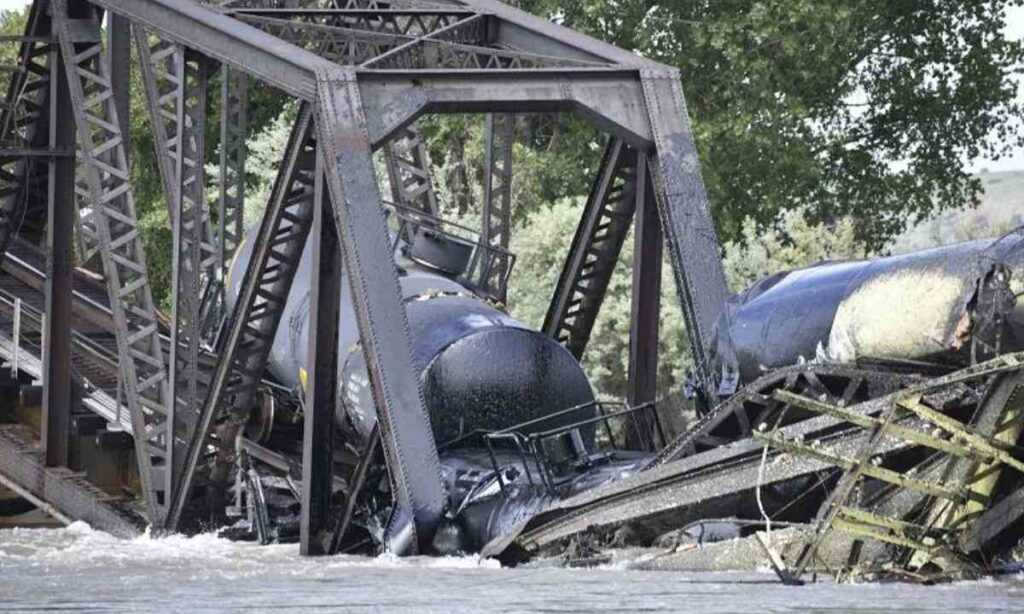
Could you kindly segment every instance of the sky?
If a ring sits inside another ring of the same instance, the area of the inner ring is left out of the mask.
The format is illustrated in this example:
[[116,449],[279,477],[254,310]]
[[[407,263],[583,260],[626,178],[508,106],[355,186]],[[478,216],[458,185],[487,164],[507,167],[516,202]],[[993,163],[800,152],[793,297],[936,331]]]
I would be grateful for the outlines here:
[[[968,166],[973,171],[984,169],[991,171],[1024,170],[1024,147],[1015,149],[1012,154],[997,161],[987,160],[978,160]],[[1012,38],[1024,38],[1024,7],[1018,6],[1012,6],[1007,9],[1008,22],[1007,27],[1007,35]],[[0,9],[6,9],[19,8],[29,3],[25,0],[0,0]],[[1024,83],[1018,85],[1018,98],[1024,103]]]

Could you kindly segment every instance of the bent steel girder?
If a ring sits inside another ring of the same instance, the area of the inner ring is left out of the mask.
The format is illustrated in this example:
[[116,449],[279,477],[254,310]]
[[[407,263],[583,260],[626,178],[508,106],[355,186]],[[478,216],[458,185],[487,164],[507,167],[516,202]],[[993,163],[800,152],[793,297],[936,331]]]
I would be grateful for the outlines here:
[[638,152],[613,137],[608,144],[600,168],[598,178],[589,197],[568,254],[542,327],[543,331],[563,344],[577,359],[581,359],[587,345],[628,232],[632,226],[636,202]]
[[479,259],[480,263],[485,269],[478,278],[482,283],[484,290],[503,303],[507,300],[507,277],[512,264],[508,250],[510,246],[513,167],[513,151],[516,116],[510,112],[486,115],[485,124],[484,201],[482,214],[481,243],[487,246],[499,248],[493,252],[493,258]]
[[[316,153],[316,140],[310,105],[303,103],[290,136],[284,159],[253,247],[253,255],[241,283],[237,300],[226,324],[225,341],[197,422],[195,436],[191,438],[185,463],[177,479],[174,495],[165,526],[169,530],[176,529],[190,493],[195,472],[208,438],[214,434],[219,456],[217,471],[210,479],[212,489],[222,487],[232,458],[235,437],[245,425],[257,386],[262,378],[271,346],[313,221]],[[218,427],[216,434],[210,431],[216,423]]]
[[220,170],[218,181],[219,194],[218,223],[215,227],[218,266],[221,277],[226,275],[231,258],[242,240],[244,231],[244,203],[246,178],[245,173],[247,150],[246,138],[248,111],[247,93],[248,89],[248,78],[245,73],[224,65],[221,70],[221,89]]
[[375,8],[306,8],[228,8],[227,13],[245,22],[251,17],[260,17],[291,21],[296,23],[328,26],[350,30],[418,38],[478,14],[474,11],[458,10]]
[[[405,522],[413,542],[425,543],[435,527],[445,498],[436,471],[436,453],[410,357],[405,318],[400,300],[370,152],[401,135],[420,114],[432,112],[520,113],[577,110],[615,137],[623,148],[651,154],[653,188],[697,362],[703,368],[703,345],[727,294],[677,72],[491,0],[439,2],[353,0],[333,3],[335,21],[301,12],[276,37],[225,13],[230,7],[281,8],[280,3],[256,1],[205,6],[193,0],[94,0],[93,4],[120,15],[168,43],[183,46],[241,75],[247,75],[308,103],[300,114],[304,127],[292,139],[261,229],[255,259],[246,274],[239,301],[222,336],[222,354],[183,462],[174,473],[172,493],[143,484],[147,500],[158,506],[173,498],[165,526],[176,527],[213,426],[221,473],[230,465],[230,442],[244,423],[254,386],[259,379],[312,215],[312,155],[318,136],[325,155],[329,188],[356,301],[358,318],[400,513],[388,534],[397,550]],[[106,106],[108,83],[90,49],[100,47],[97,22],[81,27],[77,19],[60,41],[77,54],[66,60],[79,89],[75,112],[83,137],[83,165],[91,171],[80,193],[98,206],[82,206],[82,230],[90,245],[102,249],[112,300],[124,306],[119,338],[123,359],[139,368],[130,378],[142,392],[126,395],[140,414],[136,441],[154,444],[138,446],[143,474],[150,477],[149,464],[165,464],[152,448],[166,442],[160,412],[146,403],[166,402],[166,380],[155,326],[148,328],[153,302],[133,295],[148,289],[119,136],[110,127],[118,116]],[[460,19],[387,21],[395,15],[354,14],[352,10],[386,11],[399,8],[457,15]],[[225,143],[222,182],[233,165],[237,193],[220,201],[241,200],[244,155],[232,156]],[[221,266],[229,251],[226,227],[218,237]],[[220,221],[237,229],[240,217],[230,218],[224,204]],[[114,200],[127,193],[124,206],[102,199],[112,190]],[[317,44],[315,54],[298,46]],[[245,18],[282,20],[263,14]],[[102,118],[102,125],[91,121],[87,113]],[[311,113],[320,119],[313,131]]]
[[444,511],[446,496],[440,473],[438,454],[413,359],[408,322],[402,299],[385,216],[380,197],[355,69],[340,68],[319,74],[317,126],[324,155],[327,183],[336,219],[342,253],[353,292],[355,312],[377,412],[387,464],[393,486],[396,510],[384,537],[389,550],[401,554],[427,550]]
[[420,211],[432,216],[437,216],[437,203],[430,173],[431,169],[427,147],[419,128],[416,124],[410,124],[398,136],[390,142],[385,150],[385,159],[393,198],[397,204]]
[[76,123],[82,174],[75,187],[84,242],[94,246],[101,256],[116,336],[126,402],[131,414],[140,479],[150,521],[157,525],[163,517],[168,494],[158,473],[167,469],[165,449],[170,409],[167,372],[149,283],[144,250],[136,217],[129,171],[108,69],[105,65],[99,15],[89,4],[76,3],[76,20],[68,17],[69,0],[53,0],[53,18],[67,74]]

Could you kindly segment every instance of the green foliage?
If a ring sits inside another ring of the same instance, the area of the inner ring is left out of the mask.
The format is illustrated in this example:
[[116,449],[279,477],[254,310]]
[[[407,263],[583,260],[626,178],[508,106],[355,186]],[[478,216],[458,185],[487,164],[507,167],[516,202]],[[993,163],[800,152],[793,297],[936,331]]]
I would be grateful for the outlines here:
[[[863,248],[856,240],[854,223],[848,218],[833,224],[811,224],[799,211],[785,214],[780,229],[762,233],[751,220],[746,223],[741,239],[725,246],[725,267],[732,289],[738,290],[771,273],[802,267],[824,260],[854,259],[864,256]],[[577,225],[581,217],[584,203],[582,199],[562,199],[550,207],[537,210],[513,236],[513,249],[518,258],[510,287],[509,306],[511,313],[530,325],[539,327],[542,323]],[[598,393],[604,397],[621,398],[626,394],[631,297],[632,235],[624,246],[584,358],[584,365]],[[659,349],[658,393],[661,397],[679,390],[691,365],[689,345],[668,261],[663,265]]]
[[1021,142],[1015,77],[1021,73],[1022,45],[1003,36],[1006,7],[1020,5],[1019,0],[872,0],[851,3],[840,0],[718,0],[711,2],[672,0],[518,0],[520,7],[681,69],[714,216],[724,240],[740,240],[748,217],[761,228],[777,227],[785,211],[801,208],[814,221],[829,222],[849,215],[854,221],[857,240],[876,250],[906,226],[936,210],[977,202],[981,184],[964,170],[964,161],[998,156]]
[[[537,210],[513,236],[512,248],[518,258],[510,286],[509,307],[512,314],[533,326],[540,328],[583,210],[584,199],[562,199],[550,207]],[[633,241],[631,235],[624,246],[584,358],[584,365],[597,391],[604,396],[620,398],[626,395],[630,314]],[[660,320],[658,388],[661,395],[680,387],[690,363],[688,347],[682,316],[678,306],[670,267],[666,261],[662,277],[662,312]]]
[[730,287],[734,291],[740,291],[756,281],[777,272],[799,268],[825,260],[848,260],[864,258],[867,254],[857,240],[855,224],[849,217],[832,224],[812,224],[801,211],[792,211],[785,214],[780,228],[761,232],[751,219],[745,223],[742,237],[737,241],[726,244],[723,264]]

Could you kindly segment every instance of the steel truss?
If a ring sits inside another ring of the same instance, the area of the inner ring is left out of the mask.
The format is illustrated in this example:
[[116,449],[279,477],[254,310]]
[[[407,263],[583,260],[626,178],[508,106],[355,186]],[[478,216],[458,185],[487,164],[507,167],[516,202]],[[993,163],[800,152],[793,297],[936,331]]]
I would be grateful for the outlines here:
[[584,210],[543,325],[544,332],[562,342],[577,359],[582,358],[626,237],[632,225],[636,202],[637,151],[614,137],[608,145],[599,170],[599,175]]
[[172,435],[165,441],[168,471],[164,475],[167,491],[173,493],[174,480],[181,472],[198,417],[198,409],[202,401],[201,373],[199,364],[201,332],[201,301],[204,283],[219,274],[217,263],[218,250],[213,241],[209,212],[205,204],[205,143],[207,82],[211,67],[205,57],[151,35],[143,27],[136,27],[135,33],[159,167],[172,226],[175,249],[172,259],[172,302],[169,369],[170,397],[175,402],[168,419]]
[[218,267],[221,275],[226,274],[229,262],[242,240],[244,227],[245,172],[247,151],[246,138],[248,113],[247,106],[248,79],[247,74],[224,65],[221,70],[221,108],[219,195],[218,222],[215,227]]
[[215,436],[220,465],[211,477],[210,489],[222,489],[226,483],[236,437],[248,419],[248,410],[252,405],[257,385],[262,378],[269,353],[313,219],[316,154],[316,144],[310,105],[302,105],[288,143],[284,161],[253,247],[253,262],[243,278],[235,308],[227,321],[224,345],[198,418],[198,428],[190,440],[183,472],[179,474],[173,502],[166,525],[169,530],[176,529],[191,490],[194,475],[212,428],[217,425]]
[[165,361],[147,272],[145,254],[136,217],[127,161],[100,30],[100,13],[81,1],[72,5],[84,14],[73,20],[69,15],[70,0],[52,0],[54,24],[67,74],[76,123],[81,171],[75,185],[82,238],[88,248],[96,250],[101,256],[117,338],[126,402],[131,414],[140,479],[150,519],[155,522],[162,519],[169,495],[160,473],[168,471],[166,455],[168,419],[172,412]]
[[30,12],[24,35],[20,40],[16,70],[11,71],[4,105],[0,110],[0,249],[5,250],[10,236],[15,233],[38,243],[44,235],[46,199],[38,194],[45,193],[48,159],[38,157],[48,149],[50,117],[49,103],[51,92],[52,74],[57,70],[56,47],[52,34],[51,20],[43,7],[35,3]]
[[481,242],[485,245],[498,248],[493,259],[480,260],[482,266],[486,268],[479,277],[485,291],[490,293],[501,302],[507,301],[507,278],[511,264],[508,250],[510,246],[513,167],[513,147],[515,139],[515,115],[511,113],[487,114],[485,127],[484,198],[482,217]]
[[437,216],[437,203],[430,173],[430,162],[426,144],[417,125],[411,123],[394,139],[389,144],[385,151],[386,164],[393,197],[397,204],[423,212],[433,216]]
[[[677,72],[491,0],[348,0],[344,2],[241,0],[205,4],[194,0],[52,0],[55,32],[48,31],[48,0],[35,0],[21,54],[25,68],[10,80],[6,107],[0,110],[0,136],[20,135],[28,149],[0,151],[0,195],[8,233],[22,210],[30,213],[24,227],[45,228],[41,194],[31,161],[53,137],[43,121],[58,50],[67,73],[77,133],[80,174],[74,186],[56,186],[77,194],[77,233],[87,249],[99,253],[116,331],[126,404],[130,411],[144,495],[152,524],[177,529],[202,473],[207,479],[206,514],[218,515],[218,494],[230,472],[235,439],[245,424],[317,206],[318,179],[337,228],[337,246],[321,228],[326,263],[338,249],[350,281],[380,423],[381,447],[393,484],[398,511],[388,533],[394,550],[407,553],[428,544],[445,505],[436,452],[413,363],[408,329],[372,158],[372,150],[386,146],[395,201],[427,211],[436,211],[425,150],[414,123],[423,113],[490,113],[484,239],[491,247],[508,247],[510,226],[514,113],[579,111],[612,138],[544,327],[581,356],[634,213],[639,217],[634,316],[656,320],[657,268],[651,265],[664,238],[698,367],[713,323],[725,302],[726,286]],[[115,87],[103,51],[100,22],[103,11],[118,16],[134,31],[150,108],[158,163],[175,232],[174,309],[168,363],[162,345],[135,211]],[[302,104],[232,312],[227,315],[208,382],[198,368],[199,298],[204,279],[218,279],[241,239],[244,185],[247,85],[252,80],[278,89]],[[216,219],[212,221],[203,191],[205,154],[206,100],[216,69],[220,69],[220,172]],[[653,389],[657,327],[647,323],[634,329],[630,370],[635,398],[647,397]],[[325,398],[324,382],[310,381],[316,400]],[[507,275],[509,263],[498,263],[494,276]],[[322,156],[323,176],[316,172],[317,151]],[[331,369],[318,367],[315,380]]]

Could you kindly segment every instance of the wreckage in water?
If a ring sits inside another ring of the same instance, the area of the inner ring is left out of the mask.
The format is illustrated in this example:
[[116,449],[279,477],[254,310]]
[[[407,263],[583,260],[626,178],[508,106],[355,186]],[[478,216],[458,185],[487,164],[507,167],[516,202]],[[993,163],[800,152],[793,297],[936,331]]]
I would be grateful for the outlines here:
[[[0,420],[0,515],[22,521],[28,506],[128,537],[147,525],[164,532],[221,528],[237,539],[299,540],[303,554],[480,552],[509,562],[589,563],[619,556],[642,568],[734,568],[771,562],[788,582],[815,571],[933,578],[992,571],[1019,539],[1021,502],[1020,314],[1021,240],[1018,235],[868,262],[830,263],[771,277],[730,299],[676,71],[489,0],[362,2],[139,0],[35,0],[22,37],[9,37],[19,59],[0,111],[0,315],[0,353],[5,363]],[[605,152],[542,327],[536,329],[510,316],[502,307],[516,256],[509,250],[516,113],[578,112],[608,135]],[[486,153],[481,228],[466,228],[440,218],[418,117],[428,113],[485,113]],[[127,163],[132,145],[124,139],[134,44],[173,238],[171,314],[157,312]],[[621,404],[599,403],[580,364],[627,235],[634,232],[628,396]],[[250,88],[278,101],[296,101],[293,128],[259,224],[243,232]],[[687,411],[690,401],[655,401],[662,252],[672,266],[695,365],[689,387],[700,417],[689,429],[670,434],[662,423]],[[386,168],[393,202],[381,199],[376,165]]]

